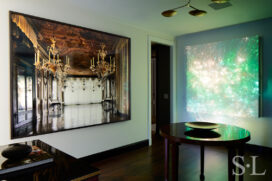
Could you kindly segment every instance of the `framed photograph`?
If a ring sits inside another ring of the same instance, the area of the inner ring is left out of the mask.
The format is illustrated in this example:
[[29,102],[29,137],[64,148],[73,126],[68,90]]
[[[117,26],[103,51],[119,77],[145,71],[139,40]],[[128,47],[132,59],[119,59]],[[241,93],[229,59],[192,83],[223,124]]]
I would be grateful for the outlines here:
[[131,115],[130,96],[130,38],[103,32],[46,19],[23,14],[15,12],[10,12],[10,58],[11,80],[11,139],[49,133],[91,126],[130,120]]
[[187,64],[187,111],[196,114],[204,114],[220,116],[224,116],[242,118],[256,118],[261,115],[260,100],[261,102],[260,63],[260,51],[259,36],[253,36],[251,37],[245,37],[236,39],[191,46],[186,46]]

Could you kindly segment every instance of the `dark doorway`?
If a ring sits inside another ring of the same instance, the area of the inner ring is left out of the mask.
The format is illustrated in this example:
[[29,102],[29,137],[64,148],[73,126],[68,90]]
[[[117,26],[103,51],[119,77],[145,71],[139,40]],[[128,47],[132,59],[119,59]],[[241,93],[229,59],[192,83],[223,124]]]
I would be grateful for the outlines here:
[[159,130],[162,125],[170,123],[170,47],[168,46],[155,43],[152,43],[151,48],[151,56],[152,54],[151,61],[152,59],[151,68],[151,81],[152,103],[151,107],[152,111],[151,118],[152,116],[152,133],[156,133],[156,135],[159,135]]

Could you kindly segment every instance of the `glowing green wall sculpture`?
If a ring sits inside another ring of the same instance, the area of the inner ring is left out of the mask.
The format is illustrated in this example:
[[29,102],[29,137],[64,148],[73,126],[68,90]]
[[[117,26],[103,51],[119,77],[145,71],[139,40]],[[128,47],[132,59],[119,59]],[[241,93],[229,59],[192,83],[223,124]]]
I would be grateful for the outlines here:
[[235,117],[258,117],[259,113],[259,37],[257,36],[231,40],[198,45],[186,46],[187,62],[187,106],[186,108],[188,112],[209,114],[214,115],[221,115]]

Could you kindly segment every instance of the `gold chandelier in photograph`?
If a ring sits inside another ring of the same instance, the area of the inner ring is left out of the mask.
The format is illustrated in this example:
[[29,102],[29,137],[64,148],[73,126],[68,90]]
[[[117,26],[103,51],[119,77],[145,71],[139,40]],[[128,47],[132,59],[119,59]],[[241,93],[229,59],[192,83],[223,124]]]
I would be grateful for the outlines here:
[[[66,77],[71,67],[69,61],[70,61],[68,56],[66,56],[66,64],[59,58],[59,54],[57,49],[56,48],[56,42],[54,38],[51,38],[51,40],[52,44],[47,48],[48,54],[48,59],[42,59],[42,63],[40,60],[40,51],[38,50],[36,54],[35,52],[35,62],[34,64],[36,69],[40,71],[46,72],[50,72],[51,73],[56,77],[60,79],[62,79]],[[52,55],[52,59],[51,57]]]
[[[90,68],[91,72],[97,75],[99,79],[100,78],[104,78],[114,73],[116,68],[115,59],[114,57],[112,61],[112,57],[110,55],[110,62],[107,62],[105,59],[107,55],[107,51],[105,49],[106,45],[103,43],[101,44],[101,48],[102,49],[98,50],[97,58],[97,62],[95,64],[95,61],[94,56],[90,61],[91,65]],[[101,61],[100,59],[101,57]]]

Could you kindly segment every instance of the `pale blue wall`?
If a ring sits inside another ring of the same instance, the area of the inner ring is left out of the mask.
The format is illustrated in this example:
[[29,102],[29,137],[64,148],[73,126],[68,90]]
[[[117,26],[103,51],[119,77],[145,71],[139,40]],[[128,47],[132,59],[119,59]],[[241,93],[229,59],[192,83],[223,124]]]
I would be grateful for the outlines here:
[[272,137],[272,64],[272,18],[262,20],[246,23],[206,31],[190,34],[178,36],[176,39],[177,43],[177,77],[176,81],[177,93],[177,122],[194,121],[193,115],[186,112],[186,61],[185,46],[190,45],[201,44],[244,37],[258,35],[261,37],[261,43],[263,56],[262,61],[262,85],[263,83],[262,90],[263,90],[262,97],[263,117],[256,119],[237,119],[222,117],[218,118],[213,116],[207,115],[203,116],[207,120],[218,122],[222,122],[235,125],[246,128],[251,132],[252,138],[251,143],[254,144],[272,147],[272,142],[270,138]]

